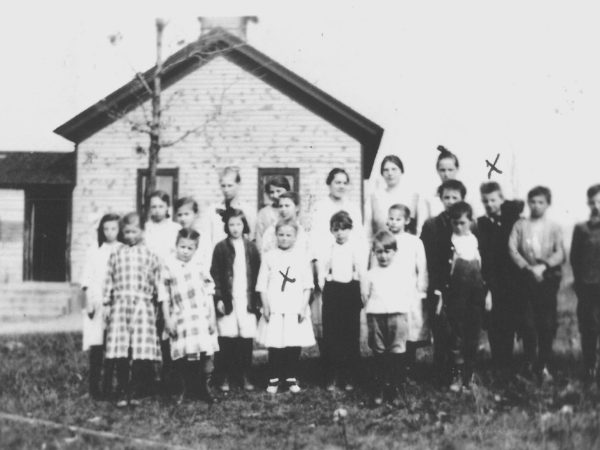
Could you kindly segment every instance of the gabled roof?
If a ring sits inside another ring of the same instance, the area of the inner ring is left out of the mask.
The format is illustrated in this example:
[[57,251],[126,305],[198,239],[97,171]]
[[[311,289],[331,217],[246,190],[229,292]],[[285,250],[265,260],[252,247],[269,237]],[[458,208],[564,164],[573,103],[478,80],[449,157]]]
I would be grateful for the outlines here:
[[75,186],[75,152],[0,152],[0,187],[20,188],[38,185],[50,185]]
[[[366,179],[370,174],[383,133],[381,127],[257,50],[239,38],[220,28],[216,28],[199,39],[176,52],[165,60],[162,81],[163,87],[168,87],[217,56],[221,56],[243,68],[352,137],[361,143],[363,148],[363,175]],[[153,67],[54,130],[54,132],[77,144],[89,137],[116,120],[124,114],[151,98],[141,79],[150,85],[156,67]]]

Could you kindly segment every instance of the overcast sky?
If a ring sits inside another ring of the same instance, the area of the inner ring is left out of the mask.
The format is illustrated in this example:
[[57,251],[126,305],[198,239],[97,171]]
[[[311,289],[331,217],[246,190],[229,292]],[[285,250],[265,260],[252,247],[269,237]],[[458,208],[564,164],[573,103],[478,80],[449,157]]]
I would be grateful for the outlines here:
[[[234,2],[106,0],[101,2],[56,0],[3,2],[0,9],[4,21],[0,31],[0,52],[5,60],[1,74],[0,150],[71,150],[73,145],[51,131],[132,78],[134,73],[151,67],[154,59],[154,19],[161,16],[169,21],[165,34],[165,55],[199,36],[198,16],[233,15],[258,15],[259,23],[250,25],[248,40],[252,45],[384,127],[386,131],[381,153],[400,153],[413,176],[425,173],[426,185],[436,184],[433,166],[436,145],[443,144],[461,156],[463,176],[472,186],[485,176],[484,160],[499,154],[506,173],[500,180],[521,196],[534,183],[546,183],[557,190],[557,209],[575,219],[585,214],[584,188],[599,179],[600,81],[599,47],[600,39],[600,8],[596,2],[454,1],[326,1]],[[109,44],[108,36],[118,32],[123,36],[117,47]]]

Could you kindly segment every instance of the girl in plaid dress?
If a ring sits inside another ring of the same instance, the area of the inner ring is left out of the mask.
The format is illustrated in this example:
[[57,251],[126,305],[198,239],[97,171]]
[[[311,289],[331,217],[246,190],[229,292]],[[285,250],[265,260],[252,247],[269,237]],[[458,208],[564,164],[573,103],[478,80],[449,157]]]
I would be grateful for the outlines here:
[[99,398],[103,395],[109,395],[112,387],[112,377],[114,369],[110,364],[105,365],[103,386],[101,390],[100,383],[104,351],[104,326],[102,302],[102,289],[106,276],[110,254],[124,244],[119,241],[122,240],[119,223],[120,217],[115,214],[106,214],[101,218],[97,231],[97,243],[91,247],[87,255],[81,284],[86,300],[86,306],[83,316],[83,350],[89,350],[89,393],[92,398]]
[[215,314],[212,296],[212,283],[201,271],[193,259],[199,244],[199,233],[190,229],[182,229],[178,234],[176,246],[176,256],[168,258],[163,268],[162,284],[159,293],[159,300],[162,304],[163,313],[165,320],[165,329],[170,337],[170,353],[184,386],[183,398],[203,399],[209,402],[213,401],[209,386],[213,367],[211,357],[213,353],[219,349],[217,340]]
[[132,399],[132,395],[138,398],[147,393],[142,390],[152,384],[153,376],[153,361],[161,361],[161,352],[156,327],[155,295],[159,283],[160,269],[158,257],[143,244],[139,214],[130,212],[122,219],[122,229],[126,245],[119,248],[109,258],[107,277],[104,286],[103,297],[107,322],[106,359],[113,360],[116,367],[118,388],[117,407],[138,404],[137,399]]

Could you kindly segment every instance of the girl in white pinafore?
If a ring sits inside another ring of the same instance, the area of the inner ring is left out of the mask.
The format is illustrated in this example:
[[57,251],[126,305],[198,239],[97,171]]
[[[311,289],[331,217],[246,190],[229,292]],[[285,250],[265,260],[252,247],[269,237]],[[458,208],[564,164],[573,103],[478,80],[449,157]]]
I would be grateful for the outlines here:
[[104,352],[104,339],[105,323],[103,317],[102,287],[108,271],[108,261],[112,252],[124,244],[120,241],[120,216],[109,213],[101,218],[97,231],[97,244],[92,246],[87,253],[81,285],[86,297],[86,307],[83,313],[83,351],[89,350],[89,393],[92,398],[99,398],[110,393],[112,381],[113,369],[109,363],[104,370],[105,374],[102,389],[100,383]]
[[277,393],[281,379],[285,379],[287,387],[293,394],[300,391],[297,380],[298,361],[302,347],[313,346],[315,342],[310,316],[309,299],[313,280],[310,265],[304,250],[294,246],[299,226],[295,222],[279,221],[276,226],[278,248],[270,251],[263,257],[255,290],[261,293],[263,313],[259,323],[258,342],[267,347],[269,352],[270,376],[267,392]]

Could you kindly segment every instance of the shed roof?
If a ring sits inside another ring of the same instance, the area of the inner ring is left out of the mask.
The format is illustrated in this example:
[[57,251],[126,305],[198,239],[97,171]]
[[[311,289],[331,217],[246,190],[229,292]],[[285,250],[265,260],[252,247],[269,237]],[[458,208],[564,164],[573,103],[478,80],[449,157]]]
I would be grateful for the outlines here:
[[[168,87],[216,57],[221,56],[234,63],[291,98],[303,106],[360,142],[363,150],[363,177],[367,178],[370,174],[383,133],[383,128],[294,73],[234,35],[220,28],[216,28],[178,51],[165,60],[162,81],[163,87]],[[150,94],[144,84],[150,85],[156,67],[153,67],[63,124],[53,131],[77,144],[84,140],[115,121],[124,114],[150,99]]]
[[31,152],[0,152],[0,186],[7,188],[21,188],[38,185],[52,185],[75,186],[75,152],[44,152],[40,151],[36,152]]

